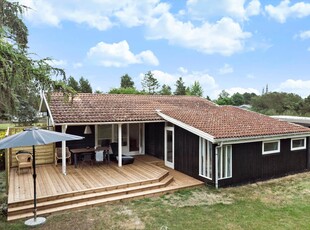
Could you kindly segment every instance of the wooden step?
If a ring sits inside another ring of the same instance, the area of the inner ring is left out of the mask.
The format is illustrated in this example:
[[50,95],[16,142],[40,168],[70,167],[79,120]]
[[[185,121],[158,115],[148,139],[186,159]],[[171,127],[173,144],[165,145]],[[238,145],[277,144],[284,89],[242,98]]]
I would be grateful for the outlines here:
[[[144,185],[147,185],[157,183],[163,180],[169,175],[169,171],[165,170],[160,174],[158,178],[154,179],[147,179],[142,181],[123,184],[118,184],[100,187],[98,188],[94,188],[68,193],[58,194],[55,196],[51,196],[41,197],[37,198],[37,202],[38,204],[44,202],[58,200],[66,198],[74,197],[84,195],[103,192],[111,191],[119,189],[123,189],[128,188]],[[33,204],[33,199],[28,199],[26,200],[20,201],[18,202],[8,203],[8,209]]]
[[[38,211],[37,210],[38,215],[48,214],[60,211],[71,209],[75,209],[83,207],[101,205],[99,204],[125,200],[144,197],[162,193],[162,191],[166,191],[167,186],[173,181],[173,176],[168,175],[165,179],[160,182],[148,185],[143,185],[132,188],[119,189],[114,191],[103,192],[98,194],[89,194],[82,196],[76,197],[66,198],[59,200],[48,202],[41,203],[37,205]],[[29,217],[33,216],[33,205],[28,205],[24,207],[19,207],[8,209],[8,221]]]

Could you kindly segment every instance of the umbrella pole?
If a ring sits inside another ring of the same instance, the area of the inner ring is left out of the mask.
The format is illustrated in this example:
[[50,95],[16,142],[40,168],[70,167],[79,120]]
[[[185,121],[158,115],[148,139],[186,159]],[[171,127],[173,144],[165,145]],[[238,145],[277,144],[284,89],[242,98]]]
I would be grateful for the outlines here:
[[35,154],[35,147],[33,144],[33,162],[32,160],[33,166],[33,176],[34,194],[34,209],[33,214],[34,212],[34,218],[32,218],[26,221],[25,222],[26,225],[32,227],[43,224],[47,221],[46,220],[44,217],[37,217],[37,210],[36,187],[36,171]]
[[33,210],[34,215],[34,219],[36,222],[37,214],[37,209],[36,204],[37,206],[36,202],[37,204],[36,197],[36,175],[37,177],[36,173],[36,169],[35,156],[35,147],[33,144],[33,177],[34,193],[34,212]]

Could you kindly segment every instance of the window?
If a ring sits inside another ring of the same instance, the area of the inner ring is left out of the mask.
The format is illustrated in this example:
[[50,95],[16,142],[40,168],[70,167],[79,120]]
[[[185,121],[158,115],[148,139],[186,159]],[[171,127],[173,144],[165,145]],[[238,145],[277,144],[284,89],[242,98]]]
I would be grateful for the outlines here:
[[218,179],[223,179],[232,177],[232,146],[230,145],[225,145],[221,147],[223,148],[219,148],[218,157]]
[[297,150],[306,149],[306,138],[297,138],[299,139],[295,138],[297,139],[291,139],[291,151]]
[[212,165],[213,161],[212,154],[212,143],[202,138],[200,138],[200,147],[199,156],[199,175],[207,178],[208,179],[212,180]]
[[263,149],[262,154],[269,154],[276,153],[280,152],[280,140],[275,141],[263,142]]

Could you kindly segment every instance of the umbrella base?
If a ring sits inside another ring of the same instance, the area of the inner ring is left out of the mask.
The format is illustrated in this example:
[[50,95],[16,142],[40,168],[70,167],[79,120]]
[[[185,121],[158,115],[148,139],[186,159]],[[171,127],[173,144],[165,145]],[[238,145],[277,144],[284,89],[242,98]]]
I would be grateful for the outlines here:
[[46,222],[46,218],[42,217],[37,217],[36,219],[32,218],[28,220],[25,221],[25,225],[30,226],[28,227],[33,227],[44,224]]

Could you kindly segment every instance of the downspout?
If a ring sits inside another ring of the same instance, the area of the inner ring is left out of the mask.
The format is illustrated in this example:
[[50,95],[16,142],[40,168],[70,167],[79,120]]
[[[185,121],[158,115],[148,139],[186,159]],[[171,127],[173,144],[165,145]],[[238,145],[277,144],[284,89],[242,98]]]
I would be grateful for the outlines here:
[[215,188],[218,189],[218,152],[220,148],[221,150],[223,143],[224,142],[220,142],[220,145],[216,147],[215,152]]

